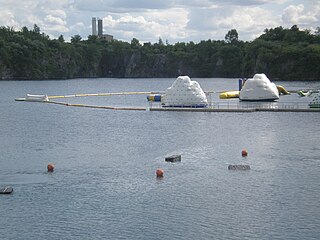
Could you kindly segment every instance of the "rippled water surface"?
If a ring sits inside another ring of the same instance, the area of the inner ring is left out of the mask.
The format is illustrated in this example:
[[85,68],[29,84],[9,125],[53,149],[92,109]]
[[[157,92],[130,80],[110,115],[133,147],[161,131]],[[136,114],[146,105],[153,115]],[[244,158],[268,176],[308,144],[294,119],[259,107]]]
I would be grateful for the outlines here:
[[[0,186],[10,185],[15,189],[12,195],[0,195],[0,239],[320,239],[320,176],[320,147],[319,143],[320,127],[320,113],[288,113],[266,112],[242,113],[213,113],[128,111],[68,107],[59,105],[13,101],[18,97],[24,97],[27,93],[57,95],[84,93],[135,91],[164,91],[175,79],[79,79],[63,81],[1,81],[0,116]],[[145,94],[136,96],[74,98],[66,101],[101,105],[132,106],[147,106]],[[237,90],[237,79],[196,79],[204,90]],[[320,88],[320,82],[280,82],[285,88],[293,90],[305,88]],[[251,166],[251,171],[228,171],[228,164],[247,164]],[[310,98],[300,98],[296,93],[289,96],[282,96],[280,101],[309,102]],[[182,163],[166,163],[163,158],[173,154],[182,154]],[[156,179],[155,171],[159,168],[165,169],[164,179]],[[53,173],[46,173],[46,165],[52,161],[56,167]],[[248,158],[240,157],[243,148],[248,149]]]

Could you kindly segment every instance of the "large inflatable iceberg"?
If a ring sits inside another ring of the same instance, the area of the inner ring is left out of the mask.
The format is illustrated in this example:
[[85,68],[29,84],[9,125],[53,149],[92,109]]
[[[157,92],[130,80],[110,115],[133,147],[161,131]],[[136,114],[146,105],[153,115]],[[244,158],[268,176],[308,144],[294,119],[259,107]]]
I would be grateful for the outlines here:
[[173,83],[171,87],[167,88],[164,94],[161,99],[162,105],[165,107],[205,107],[208,105],[207,98],[204,92],[197,81],[193,81],[187,76],[179,76]]
[[279,92],[276,85],[275,84],[270,82],[270,81],[265,74],[255,74],[253,78],[247,79],[242,87],[240,92],[239,99],[245,101],[271,101],[278,100],[279,98]]

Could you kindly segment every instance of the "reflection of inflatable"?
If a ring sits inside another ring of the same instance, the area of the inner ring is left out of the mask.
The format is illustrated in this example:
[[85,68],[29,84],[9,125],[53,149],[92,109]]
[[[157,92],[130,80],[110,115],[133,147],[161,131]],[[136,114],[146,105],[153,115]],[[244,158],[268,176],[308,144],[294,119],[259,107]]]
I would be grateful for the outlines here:
[[309,105],[311,109],[312,108],[320,108],[320,93],[316,93],[318,94],[315,94],[312,100]]
[[277,87],[273,82],[272,84],[268,78],[267,78],[265,74],[255,74],[253,78],[250,78],[246,80],[240,92],[239,99],[243,101],[271,101],[278,100],[279,98],[279,93]]
[[279,85],[277,85],[277,87],[279,94],[287,95],[291,93],[287,91],[283,86]]
[[198,82],[192,80],[187,76],[179,76],[173,83],[171,87],[167,88],[164,95],[162,95],[161,102],[164,107],[205,107],[208,105],[207,98],[205,94],[201,88]]
[[239,91],[226,91],[221,93],[220,92],[219,98],[222,99],[237,98],[239,98]]

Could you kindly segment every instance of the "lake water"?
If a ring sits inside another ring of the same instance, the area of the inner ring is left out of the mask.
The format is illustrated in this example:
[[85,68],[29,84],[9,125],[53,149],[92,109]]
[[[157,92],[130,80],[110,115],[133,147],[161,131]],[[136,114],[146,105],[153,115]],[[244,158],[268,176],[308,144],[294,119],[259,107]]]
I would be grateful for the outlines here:
[[[320,127],[320,113],[253,112],[249,113],[120,111],[102,109],[80,108],[57,105],[14,101],[17,97],[25,97],[27,93],[36,94],[61,95],[80,93],[90,93],[136,91],[164,91],[176,79],[77,79],[60,81],[0,81],[1,96],[0,101],[0,186],[10,185],[15,189],[12,195],[0,195],[0,239],[206,239],[320,239],[320,147],[319,143]],[[146,95],[133,96],[72,98],[63,101],[101,105],[126,106],[147,106]],[[235,90],[238,86],[238,79],[192,79],[198,81],[205,91]],[[320,82],[278,82],[288,90],[311,88],[320,89]],[[295,94],[280,97],[280,101],[310,102],[311,98],[302,98]],[[249,164],[251,171],[228,171],[228,164]],[[164,158],[174,154],[181,154],[183,160],[178,163],[166,163]],[[55,163],[55,171],[47,174],[46,167],[49,162]],[[157,180],[155,172],[159,168],[164,169],[164,177]],[[242,149],[247,149],[249,155],[245,158],[241,156]]]

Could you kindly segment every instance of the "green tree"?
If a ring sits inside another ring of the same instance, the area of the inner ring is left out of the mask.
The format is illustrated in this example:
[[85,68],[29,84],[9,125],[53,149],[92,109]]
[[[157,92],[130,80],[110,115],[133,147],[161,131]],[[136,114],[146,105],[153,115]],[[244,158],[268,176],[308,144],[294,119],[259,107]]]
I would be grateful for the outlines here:
[[320,80],[320,70],[318,66],[320,61],[320,28],[313,34],[308,30],[301,30],[296,26],[286,29],[280,26],[273,29],[268,29],[258,38],[251,42],[239,41],[237,33],[234,28],[227,33],[225,40],[203,40],[198,43],[190,42],[191,43],[178,42],[173,45],[163,43],[161,39],[153,45],[149,42],[141,45],[138,39],[133,38],[131,43],[117,40],[111,42],[107,42],[94,36],[88,36],[88,41],[82,41],[81,36],[77,34],[70,39],[72,44],[65,42],[62,35],[57,39],[52,40],[35,25],[31,31],[25,26],[19,32],[9,27],[0,27],[0,79],[57,79],[85,77],[175,77],[179,74],[185,74],[191,77],[249,77],[258,72],[265,72],[271,79],[296,80]]
[[236,29],[231,29],[225,36],[225,41],[228,43],[234,43],[238,42],[238,33]]
[[28,34],[29,32],[28,28],[25,26],[22,28],[22,33],[24,34]]
[[138,49],[142,46],[141,45],[138,39],[134,38],[131,40],[131,47],[134,49]]
[[162,37],[159,37],[158,44],[161,46],[165,45],[164,44],[162,39],[160,38]]
[[81,36],[77,34],[77,35],[72,36],[71,39],[71,43],[75,44],[80,42],[82,38],[81,37]]
[[37,26],[37,24],[34,24],[33,32],[37,34],[40,34],[40,28],[41,27]]
[[98,36],[96,35],[89,35],[88,38],[88,42],[92,43],[96,43],[98,40]]
[[65,41],[63,35],[60,35],[58,39],[59,42],[64,43]]
[[264,34],[263,34],[258,38],[260,39],[268,41],[282,41],[284,39],[285,31],[282,26],[271,29],[266,29],[264,30]]

